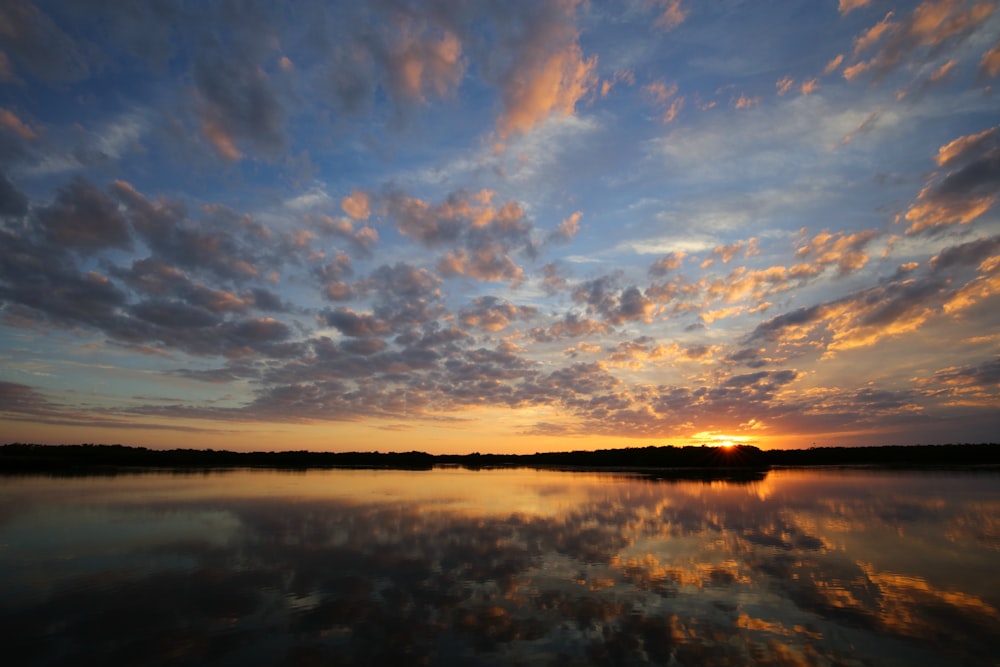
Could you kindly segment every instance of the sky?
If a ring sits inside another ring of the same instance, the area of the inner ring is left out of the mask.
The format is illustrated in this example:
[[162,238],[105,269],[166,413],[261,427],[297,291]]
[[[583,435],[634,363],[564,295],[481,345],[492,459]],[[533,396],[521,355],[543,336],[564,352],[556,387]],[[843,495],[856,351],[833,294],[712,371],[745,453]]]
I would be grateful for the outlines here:
[[69,1],[0,3],[0,442],[96,443],[248,450],[524,452],[637,446],[744,443],[766,448],[996,441],[1000,426],[1000,7],[989,1],[780,0],[621,0],[278,2]]

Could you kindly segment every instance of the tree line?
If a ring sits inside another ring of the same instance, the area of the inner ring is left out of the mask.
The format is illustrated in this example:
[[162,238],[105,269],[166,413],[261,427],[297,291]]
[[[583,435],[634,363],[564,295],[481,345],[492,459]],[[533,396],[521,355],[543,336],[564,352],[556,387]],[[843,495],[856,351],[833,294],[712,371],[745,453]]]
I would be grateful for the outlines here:
[[92,444],[52,445],[13,443],[0,446],[0,471],[12,472],[33,470],[143,468],[206,469],[232,467],[256,467],[298,469],[319,468],[375,468],[425,470],[438,466],[458,466],[470,468],[511,467],[581,468],[621,470],[679,468],[763,470],[777,466],[833,466],[866,465],[905,467],[989,465],[1000,465],[1000,444],[966,444],[854,447],[818,447],[788,450],[762,450],[749,444],[730,447],[691,446],[655,446],[524,454],[490,454],[434,455],[419,451],[397,452],[335,452],[289,451],[245,452],[208,449],[181,449],[159,450],[133,446]]

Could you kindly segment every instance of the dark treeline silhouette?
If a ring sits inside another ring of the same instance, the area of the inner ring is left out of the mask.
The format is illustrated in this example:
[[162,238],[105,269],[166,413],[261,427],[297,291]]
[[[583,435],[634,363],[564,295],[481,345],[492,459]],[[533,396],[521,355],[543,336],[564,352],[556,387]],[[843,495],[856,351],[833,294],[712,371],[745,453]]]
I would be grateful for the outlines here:
[[325,452],[293,451],[244,453],[209,449],[182,449],[160,450],[120,445],[43,445],[16,443],[0,446],[0,472],[112,470],[118,468],[207,469],[233,467],[260,467],[294,469],[347,467],[428,470],[436,466],[454,465],[473,469],[508,466],[621,470],[678,468],[763,470],[775,466],[824,466],[867,465],[904,467],[990,465],[1000,465],[1000,444],[970,444],[858,447],[824,447],[796,450],[763,450],[746,444],[728,448],[700,446],[664,446],[526,454],[495,454],[435,455],[417,451],[381,453],[377,452]]

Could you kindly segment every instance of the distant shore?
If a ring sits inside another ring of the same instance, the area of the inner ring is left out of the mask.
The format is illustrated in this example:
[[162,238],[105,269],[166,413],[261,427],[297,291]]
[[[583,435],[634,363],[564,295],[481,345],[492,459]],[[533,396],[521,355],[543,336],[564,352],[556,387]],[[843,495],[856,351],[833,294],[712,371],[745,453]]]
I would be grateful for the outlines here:
[[494,454],[434,455],[423,452],[316,452],[304,451],[238,452],[204,449],[157,450],[133,446],[88,444],[66,445],[45,445],[14,443],[0,446],[0,473],[63,472],[68,474],[115,470],[123,468],[193,470],[245,467],[292,469],[334,468],[367,468],[423,470],[446,466],[454,466],[472,469],[507,467],[551,468],[571,470],[602,470],[612,472],[674,470],[746,473],[781,467],[873,466],[899,468],[933,468],[967,466],[1000,466],[1000,444],[959,444],[861,447],[820,447],[792,450],[763,450],[746,444],[729,447],[664,446],[525,454]]

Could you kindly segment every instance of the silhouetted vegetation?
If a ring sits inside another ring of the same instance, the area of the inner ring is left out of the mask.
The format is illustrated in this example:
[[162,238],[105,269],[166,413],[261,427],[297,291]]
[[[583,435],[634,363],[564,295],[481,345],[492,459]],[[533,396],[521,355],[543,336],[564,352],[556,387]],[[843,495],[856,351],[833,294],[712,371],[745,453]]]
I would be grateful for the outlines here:
[[972,444],[860,447],[824,447],[799,450],[763,450],[747,444],[730,448],[655,446],[632,448],[526,454],[522,455],[502,454],[433,455],[423,452],[346,452],[342,453],[298,451],[244,453],[209,449],[184,449],[158,450],[120,445],[42,445],[14,443],[0,446],[0,472],[64,471],[70,474],[96,470],[108,472],[123,468],[148,468],[190,470],[237,467],[256,467],[290,469],[327,468],[372,468],[428,470],[436,466],[454,465],[472,469],[515,466],[569,469],[640,470],[672,469],[764,470],[774,466],[833,466],[856,465],[904,467],[990,465],[1000,465],[1000,444]]

